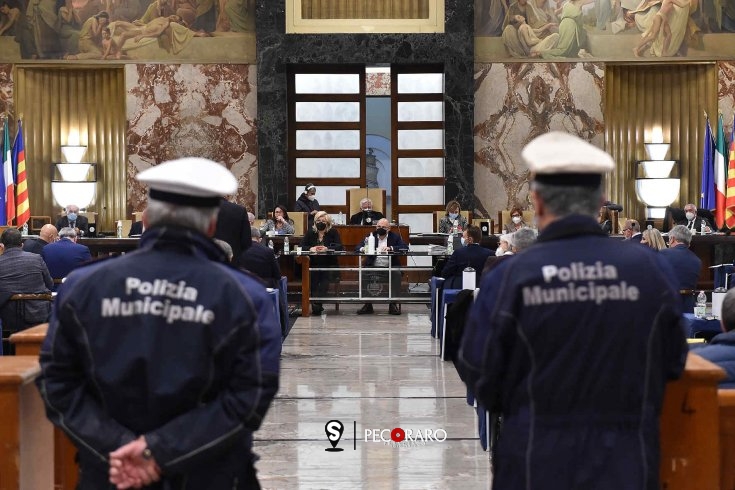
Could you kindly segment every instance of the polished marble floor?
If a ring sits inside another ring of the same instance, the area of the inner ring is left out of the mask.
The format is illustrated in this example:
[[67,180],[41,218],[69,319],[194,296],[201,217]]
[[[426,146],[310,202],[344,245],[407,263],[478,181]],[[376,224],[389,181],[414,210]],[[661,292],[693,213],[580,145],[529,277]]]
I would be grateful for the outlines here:
[[[261,429],[256,434],[255,451],[261,458],[257,465],[259,479],[264,489],[486,489],[490,487],[490,464],[476,437],[476,416],[465,400],[465,390],[452,364],[439,360],[437,341],[429,336],[429,310],[423,305],[404,305],[402,316],[387,315],[387,305],[375,305],[376,315],[356,316],[357,306],[343,305],[337,313],[330,304],[322,316],[298,319],[283,346],[281,389]],[[336,419],[343,425],[343,434],[336,446],[342,452],[331,452],[324,425]],[[401,428],[417,442],[404,441],[401,448],[379,439],[390,440],[393,428]],[[373,430],[376,441],[370,435],[366,443],[365,430]]]

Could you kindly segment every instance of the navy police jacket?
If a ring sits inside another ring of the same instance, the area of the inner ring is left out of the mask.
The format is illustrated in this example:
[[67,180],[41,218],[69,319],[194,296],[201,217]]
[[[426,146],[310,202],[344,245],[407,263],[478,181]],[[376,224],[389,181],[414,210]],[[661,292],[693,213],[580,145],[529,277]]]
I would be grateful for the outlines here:
[[162,488],[240,488],[247,468],[251,468],[252,431],[258,429],[278,387],[281,335],[273,304],[262,284],[254,278],[229,266],[221,250],[208,238],[191,230],[161,227],[149,229],[141,239],[140,249],[120,257],[91,264],[73,271],[59,290],[40,358],[42,373],[37,380],[50,420],[62,429],[79,449],[80,489],[108,488],[108,453],[143,434],[155,459],[163,471]]
[[482,405],[503,415],[503,426],[495,449],[493,489],[659,489],[659,415],[667,380],[678,377],[683,369],[687,348],[681,322],[681,306],[669,266],[649,247],[633,247],[608,237],[591,217],[573,215],[553,222],[546,227],[535,244],[499,266],[481,280],[479,295],[469,314],[460,352],[460,374]]

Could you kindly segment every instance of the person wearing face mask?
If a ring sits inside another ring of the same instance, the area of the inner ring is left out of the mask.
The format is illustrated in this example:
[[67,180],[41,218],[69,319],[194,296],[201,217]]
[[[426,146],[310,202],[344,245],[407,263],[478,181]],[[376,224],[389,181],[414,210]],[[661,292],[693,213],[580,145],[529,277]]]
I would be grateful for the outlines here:
[[[378,255],[367,255],[365,258],[365,266],[378,268],[382,267],[387,268],[389,264],[393,267],[400,267],[400,259],[398,255],[388,256],[387,254],[398,252],[404,252],[408,250],[408,244],[404,243],[400,235],[391,231],[391,226],[387,218],[383,218],[378,221],[376,229],[372,234],[375,238],[375,248]],[[393,270],[391,280],[392,288],[391,295],[396,297],[400,289],[401,277],[401,272],[397,270]],[[365,303],[361,309],[357,311],[357,315],[370,314],[374,313],[372,303]],[[400,305],[394,301],[389,304],[389,314],[394,315],[401,315]],[[365,252],[363,245],[358,245],[354,250],[360,252]],[[388,281],[387,274],[383,274],[380,279],[387,284]],[[364,277],[363,284],[368,282]]]
[[706,233],[710,233],[712,230],[710,223],[705,217],[701,217],[697,215],[697,208],[694,204],[690,203],[685,205],[684,209],[685,215],[685,220],[678,221],[676,224],[685,226],[694,234],[702,232],[701,231],[702,224],[704,223]]
[[316,194],[316,187],[310,183],[305,186],[304,190],[297,200],[295,206],[295,211],[307,213],[308,219],[308,226],[310,229],[313,225],[315,216],[320,210],[320,205],[315,196]]
[[[332,227],[332,220],[330,215],[324,211],[318,211],[314,217],[314,224],[303,237],[301,243],[302,250],[317,254],[325,253],[331,250],[344,250],[338,231]],[[339,271],[310,270],[311,292],[312,297],[324,297],[327,293],[330,282],[339,281]],[[310,260],[311,267],[318,269],[338,266],[337,257],[333,255],[311,255]],[[324,311],[321,301],[312,302],[312,313],[318,315]]]
[[463,275],[464,268],[471,267],[475,270],[476,279],[475,284],[479,285],[482,271],[487,258],[492,256],[493,252],[486,248],[480,246],[480,242],[482,238],[482,233],[479,227],[474,225],[469,225],[463,232],[462,242],[464,246],[454,251],[442,270],[441,277],[445,277],[444,288],[453,289],[462,289]]
[[73,203],[66,206],[66,215],[57,220],[56,225],[57,230],[61,230],[62,228],[69,227],[74,228],[78,236],[82,237],[87,235],[89,225],[88,220],[86,217],[79,214],[79,207]]
[[528,226],[523,220],[522,216],[523,216],[522,210],[516,206],[511,210],[510,214],[511,218],[511,222],[504,224],[504,233],[508,234],[513,233],[523,228],[527,228]]
[[350,225],[373,225],[380,219],[384,218],[384,216],[381,212],[372,210],[373,205],[372,200],[368,198],[363,198],[360,202],[360,211],[351,216],[350,221]]
[[446,215],[439,220],[438,231],[440,233],[449,234],[452,227],[456,220],[459,229],[464,230],[467,226],[467,219],[460,214],[460,205],[458,201],[452,200],[446,205]]

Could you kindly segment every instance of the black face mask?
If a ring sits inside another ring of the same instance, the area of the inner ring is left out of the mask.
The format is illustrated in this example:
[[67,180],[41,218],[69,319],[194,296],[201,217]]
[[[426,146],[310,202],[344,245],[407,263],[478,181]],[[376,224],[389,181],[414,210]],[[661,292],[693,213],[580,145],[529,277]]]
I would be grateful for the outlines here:
[[377,234],[382,237],[383,235],[384,237],[387,233],[387,230],[383,228],[379,228],[378,230],[377,228]]
[[317,222],[316,225],[316,229],[320,231],[322,231],[326,230],[327,226],[327,224],[323,222]]

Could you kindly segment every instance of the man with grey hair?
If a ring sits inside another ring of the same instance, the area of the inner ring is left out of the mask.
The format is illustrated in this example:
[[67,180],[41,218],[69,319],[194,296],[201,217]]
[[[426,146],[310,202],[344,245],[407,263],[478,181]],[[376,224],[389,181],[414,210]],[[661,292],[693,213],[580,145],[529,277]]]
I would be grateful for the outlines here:
[[659,489],[659,416],[667,380],[680,376],[688,352],[681,321],[681,305],[668,264],[648,247],[634,247],[608,237],[595,218],[602,203],[602,177],[615,167],[609,154],[575,136],[557,131],[534,138],[521,153],[531,172],[531,196],[540,232],[537,243],[512,260],[507,260],[483,278],[464,333],[458,364],[459,372],[482,407],[502,415],[503,427],[494,449],[493,489],[539,488],[552,489],[593,488],[600,490],[630,488]]
[[371,199],[366,197],[360,200],[360,211],[351,216],[349,225],[367,225],[371,226],[378,222],[379,220],[385,218],[382,212],[372,210],[373,204]]
[[709,344],[693,349],[694,352],[704,358],[716,364],[724,370],[726,374],[726,378],[719,381],[719,388],[726,388],[730,389],[735,388],[735,289],[730,289],[725,296],[723,300],[720,320],[723,333],[717,335],[710,340]]
[[41,255],[48,268],[49,272],[55,283],[54,290],[57,290],[59,282],[63,279],[73,270],[92,259],[90,251],[88,247],[77,243],[77,234],[74,228],[68,227],[64,227],[59,232],[59,240],[44,247],[41,251]]
[[670,230],[668,235],[669,241],[669,248],[658,251],[670,265],[676,278],[674,285],[679,291],[684,301],[683,306],[685,312],[692,312],[695,302],[694,296],[701,269],[701,261],[697,255],[689,249],[692,237],[692,232],[684,225],[676,225]]
[[78,235],[79,236],[86,236],[88,233],[88,229],[89,225],[87,217],[81,215],[79,207],[75,204],[68,204],[65,209],[66,214],[57,220],[55,229],[60,230],[65,227],[69,227],[74,228]]
[[536,241],[537,237],[536,231],[530,228],[523,228],[511,234],[511,247],[514,254],[516,254],[523,250],[524,250],[531,246]]
[[637,220],[632,219],[628,219],[625,223],[622,232],[626,240],[632,243],[640,243],[642,239],[642,235],[640,225]]
[[153,488],[259,488],[253,465],[252,440],[277,390],[281,337],[271,298],[256,279],[228,265],[223,251],[210,239],[215,230],[221,198],[236,191],[238,181],[223,165],[201,158],[186,158],[159,164],[140,173],[136,179],[150,186],[148,206],[142,217],[146,228],[138,249],[115,259],[96,262],[73,271],[57,295],[48,332],[40,354],[41,374],[37,381],[50,420],[64,431],[77,446],[81,488],[142,488],[160,480]]

